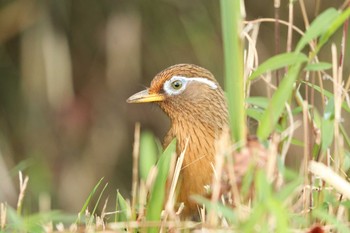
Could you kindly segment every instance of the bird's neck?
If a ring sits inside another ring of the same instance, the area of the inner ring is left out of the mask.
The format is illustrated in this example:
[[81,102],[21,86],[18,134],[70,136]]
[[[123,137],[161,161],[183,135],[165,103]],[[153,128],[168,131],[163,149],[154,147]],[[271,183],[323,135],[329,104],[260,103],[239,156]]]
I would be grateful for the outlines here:
[[222,135],[223,131],[228,129],[228,116],[227,105],[222,91],[207,96],[210,97],[210,101],[198,101],[194,100],[191,102],[180,99],[178,102],[172,101],[160,103],[160,106],[163,110],[171,119],[171,127],[163,143],[166,145],[175,137],[177,140],[177,150],[178,154],[183,151],[188,140],[188,153],[193,157],[209,156],[213,157],[215,153],[215,143]]
[[226,117],[226,113],[220,113],[224,115],[213,116],[206,118],[202,116],[201,118],[196,118],[196,115],[192,113],[192,114],[181,117],[177,117],[176,119],[172,119],[172,124],[168,134],[165,140],[165,145],[173,139],[171,138],[177,138],[177,153],[180,154],[184,149],[188,140],[187,150],[185,158],[184,165],[192,163],[197,160],[204,158],[205,161],[212,161],[216,153],[215,148],[216,141],[221,137],[224,130],[228,128],[228,121]]

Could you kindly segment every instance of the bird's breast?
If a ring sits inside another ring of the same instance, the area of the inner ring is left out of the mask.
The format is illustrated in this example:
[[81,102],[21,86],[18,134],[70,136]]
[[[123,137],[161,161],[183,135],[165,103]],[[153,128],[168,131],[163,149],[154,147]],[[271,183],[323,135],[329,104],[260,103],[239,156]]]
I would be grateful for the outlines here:
[[212,182],[213,169],[215,160],[215,146],[216,134],[212,127],[199,124],[188,126],[178,124],[172,126],[165,139],[165,146],[175,137],[177,140],[177,154],[179,155],[186,149],[180,175],[180,180],[178,202],[184,202],[187,210],[191,212],[196,210],[196,203],[192,202],[190,198],[191,195],[207,195],[207,188]]

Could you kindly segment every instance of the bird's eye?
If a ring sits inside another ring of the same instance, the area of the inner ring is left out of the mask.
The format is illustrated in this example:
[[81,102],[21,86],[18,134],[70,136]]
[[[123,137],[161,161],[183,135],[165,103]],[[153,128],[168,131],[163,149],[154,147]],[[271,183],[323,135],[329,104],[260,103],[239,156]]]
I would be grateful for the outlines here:
[[176,80],[171,83],[171,87],[176,90],[177,90],[181,89],[182,85],[183,85],[181,81],[180,80]]

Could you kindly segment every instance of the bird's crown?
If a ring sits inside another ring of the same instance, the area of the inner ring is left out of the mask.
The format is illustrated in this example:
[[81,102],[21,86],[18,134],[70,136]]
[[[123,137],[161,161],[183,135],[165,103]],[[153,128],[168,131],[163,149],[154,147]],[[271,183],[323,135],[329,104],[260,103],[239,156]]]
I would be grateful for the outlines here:
[[196,65],[190,64],[177,64],[166,69],[157,74],[153,80],[152,79],[151,85],[149,89],[149,93],[164,93],[168,95],[176,95],[181,93],[185,90],[188,83],[195,82],[207,85],[209,87],[212,89],[217,89],[218,85],[212,73],[205,69]]
[[[177,104],[186,104],[184,100],[188,101],[193,100],[201,101],[199,100],[209,99],[208,93],[213,94],[212,89],[216,95],[222,96],[221,95],[222,90],[211,72],[199,66],[191,64],[178,64],[167,68],[156,75],[152,81],[151,86],[147,89],[137,93],[130,97],[126,102],[135,103],[158,102],[159,104],[166,105],[173,101]],[[178,96],[182,98],[171,98]],[[182,99],[181,103],[178,101]]]

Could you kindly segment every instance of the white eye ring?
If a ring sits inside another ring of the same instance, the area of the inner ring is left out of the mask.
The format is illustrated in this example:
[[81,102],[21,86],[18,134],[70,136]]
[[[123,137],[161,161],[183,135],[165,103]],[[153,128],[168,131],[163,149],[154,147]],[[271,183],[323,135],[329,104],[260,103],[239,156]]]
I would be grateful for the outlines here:
[[166,94],[167,93],[169,95],[177,95],[181,93],[185,90],[188,83],[191,82],[199,82],[207,85],[212,89],[217,89],[217,87],[218,87],[216,83],[206,78],[198,77],[187,78],[182,76],[173,76],[173,77],[165,82],[163,88]]
[[169,95],[177,95],[183,92],[185,89],[187,85],[187,81],[185,77],[175,76],[174,76],[169,80],[167,80],[164,84],[163,88],[165,92]]

